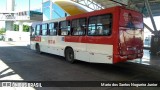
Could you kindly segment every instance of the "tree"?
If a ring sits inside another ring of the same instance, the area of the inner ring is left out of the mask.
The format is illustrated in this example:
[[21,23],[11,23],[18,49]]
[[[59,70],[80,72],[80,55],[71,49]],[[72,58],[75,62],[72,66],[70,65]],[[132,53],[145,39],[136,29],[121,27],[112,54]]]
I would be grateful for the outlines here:
[[[23,32],[29,32],[30,26],[26,25],[23,25]],[[15,24],[14,25],[14,31],[19,31],[19,25]]]
[[0,31],[0,35],[4,34],[6,32],[5,28],[1,28]]
[[14,25],[14,31],[19,31],[19,25],[15,24]]
[[23,25],[23,31],[25,32],[29,32],[29,28],[31,28],[27,25]]

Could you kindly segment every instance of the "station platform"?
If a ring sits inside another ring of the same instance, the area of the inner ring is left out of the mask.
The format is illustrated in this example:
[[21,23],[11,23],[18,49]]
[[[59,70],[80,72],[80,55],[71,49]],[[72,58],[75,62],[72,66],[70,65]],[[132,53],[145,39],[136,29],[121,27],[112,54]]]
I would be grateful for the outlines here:
[[142,59],[138,59],[130,61],[128,62],[138,63],[148,65],[152,65],[155,66],[153,65],[160,66],[160,54],[159,56],[155,55],[151,55],[149,50],[148,49],[144,49],[144,54]]

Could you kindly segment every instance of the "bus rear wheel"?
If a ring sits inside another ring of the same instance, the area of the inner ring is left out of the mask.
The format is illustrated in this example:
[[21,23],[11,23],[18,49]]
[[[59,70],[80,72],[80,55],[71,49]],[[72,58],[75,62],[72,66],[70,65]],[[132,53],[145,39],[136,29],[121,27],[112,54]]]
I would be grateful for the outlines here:
[[39,44],[36,44],[36,52],[40,54],[41,54],[40,48]]
[[67,48],[69,49],[66,49],[65,53],[65,57],[68,62],[70,63],[74,63],[75,61],[74,56],[74,52],[72,48]]

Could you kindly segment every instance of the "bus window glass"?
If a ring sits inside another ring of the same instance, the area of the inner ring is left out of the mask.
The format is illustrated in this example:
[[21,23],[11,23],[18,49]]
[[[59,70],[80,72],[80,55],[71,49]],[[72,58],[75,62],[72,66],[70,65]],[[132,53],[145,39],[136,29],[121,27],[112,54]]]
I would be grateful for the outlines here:
[[96,17],[91,17],[89,20],[88,33],[88,35],[95,35],[96,23]]
[[62,21],[61,23],[60,21],[59,31],[59,35],[64,35],[62,36],[69,35],[70,31],[70,22],[68,21]]
[[79,29],[80,27],[81,32],[80,30],[80,35],[85,35],[86,27],[86,18],[81,19],[79,20],[80,24]]
[[54,36],[57,35],[57,31],[58,23],[56,22],[54,23],[50,23],[49,26],[49,34],[50,36]]
[[72,21],[72,35],[79,35],[77,36],[81,35],[85,35],[86,25],[86,19],[84,18],[80,19],[77,19]]
[[112,15],[110,14],[105,14],[107,15],[103,15],[91,17],[89,19],[88,34],[89,35],[102,36],[100,35],[107,36],[111,35],[111,31],[112,21]]
[[43,36],[47,35],[47,24],[43,24],[42,27],[42,34]]
[[41,25],[37,25],[36,28],[36,35],[41,35]]
[[30,33],[31,37],[34,37],[35,35],[35,27],[32,27],[31,25],[31,32]]

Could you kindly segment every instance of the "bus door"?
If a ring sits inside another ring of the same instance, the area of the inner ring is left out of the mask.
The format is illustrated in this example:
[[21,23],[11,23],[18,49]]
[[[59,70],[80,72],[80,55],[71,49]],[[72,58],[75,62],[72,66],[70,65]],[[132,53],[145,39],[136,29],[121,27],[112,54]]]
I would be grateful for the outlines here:
[[143,54],[142,55],[143,51],[143,17],[141,13],[135,11],[129,10],[121,9],[120,16],[120,20],[119,25],[120,25],[119,29],[120,43],[119,50],[120,48],[119,52],[121,56],[126,56],[129,60],[137,58],[142,58]]

